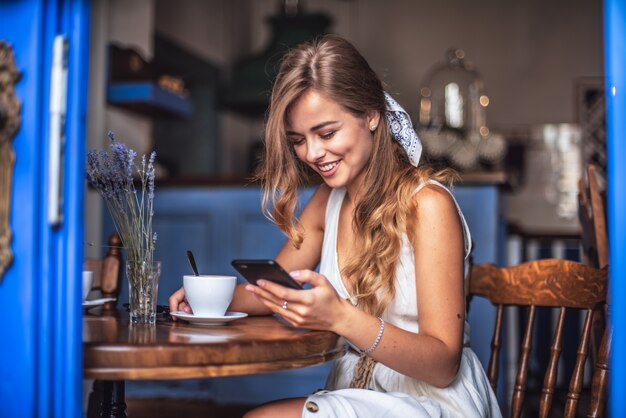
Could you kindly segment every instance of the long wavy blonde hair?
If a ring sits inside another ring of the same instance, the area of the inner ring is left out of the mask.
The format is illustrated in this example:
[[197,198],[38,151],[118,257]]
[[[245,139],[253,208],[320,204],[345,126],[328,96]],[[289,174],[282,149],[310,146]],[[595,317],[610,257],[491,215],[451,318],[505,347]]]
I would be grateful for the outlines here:
[[340,272],[354,283],[352,292],[362,310],[377,315],[381,315],[395,295],[394,281],[395,269],[402,243],[402,235],[408,231],[409,241],[413,241],[410,232],[415,221],[415,208],[412,197],[417,186],[429,179],[450,182],[454,175],[449,169],[435,173],[429,166],[421,165],[417,168],[411,165],[403,148],[390,134],[385,114],[386,107],[382,82],[354,46],[341,37],[328,35],[311,42],[302,44],[288,52],[283,59],[272,91],[265,132],[265,156],[257,172],[257,178],[263,186],[263,210],[284,232],[295,247],[299,248],[306,237],[295,214],[298,206],[297,190],[308,182],[311,169],[298,159],[286,133],[290,108],[307,89],[314,89],[333,100],[357,117],[364,117],[369,110],[379,111],[381,115],[379,126],[373,133],[374,147],[365,171],[362,193],[355,206],[353,222],[357,245]]

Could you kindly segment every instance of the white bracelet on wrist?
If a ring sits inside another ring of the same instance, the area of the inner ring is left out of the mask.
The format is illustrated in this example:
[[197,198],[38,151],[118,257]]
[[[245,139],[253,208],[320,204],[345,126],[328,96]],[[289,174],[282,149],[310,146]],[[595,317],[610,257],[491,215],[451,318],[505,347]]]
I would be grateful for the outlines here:
[[378,318],[380,322],[380,326],[378,334],[374,342],[371,347],[364,351],[361,352],[364,354],[369,354],[375,350],[380,342],[382,338],[383,332],[384,332],[385,322],[381,317],[376,317]]

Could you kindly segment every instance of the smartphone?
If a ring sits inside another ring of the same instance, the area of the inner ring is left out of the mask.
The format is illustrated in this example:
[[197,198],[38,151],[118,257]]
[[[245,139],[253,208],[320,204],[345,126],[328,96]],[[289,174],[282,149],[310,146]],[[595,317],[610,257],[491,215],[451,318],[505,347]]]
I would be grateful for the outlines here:
[[299,290],[303,289],[303,286],[292,278],[275,260],[233,260],[231,264],[246,280],[255,285],[258,279],[265,279],[289,288]]

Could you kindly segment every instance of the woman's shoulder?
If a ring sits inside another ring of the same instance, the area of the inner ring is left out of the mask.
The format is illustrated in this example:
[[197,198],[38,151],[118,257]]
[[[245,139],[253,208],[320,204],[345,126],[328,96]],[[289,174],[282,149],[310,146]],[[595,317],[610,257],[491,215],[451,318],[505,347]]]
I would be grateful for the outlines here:
[[457,210],[455,201],[449,189],[444,185],[435,181],[427,181],[417,187],[412,199],[417,211],[418,216],[421,215],[435,214],[440,212],[449,210],[456,216]]

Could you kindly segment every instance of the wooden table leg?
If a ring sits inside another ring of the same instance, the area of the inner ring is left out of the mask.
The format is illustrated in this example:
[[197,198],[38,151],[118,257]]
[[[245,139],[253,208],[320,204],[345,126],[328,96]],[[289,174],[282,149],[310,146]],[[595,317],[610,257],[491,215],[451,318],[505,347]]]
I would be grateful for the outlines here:
[[121,380],[117,381],[101,381],[103,391],[102,394],[102,399],[100,417],[109,418],[126,418],[125,387],[125,380]]

